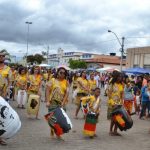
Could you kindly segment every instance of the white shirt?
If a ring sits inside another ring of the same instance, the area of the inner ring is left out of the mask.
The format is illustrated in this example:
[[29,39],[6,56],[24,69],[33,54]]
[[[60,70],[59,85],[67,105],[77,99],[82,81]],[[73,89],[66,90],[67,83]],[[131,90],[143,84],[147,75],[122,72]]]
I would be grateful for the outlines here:
[[99,86],[99,82],[100,78],[97,74],[94,78],[95,81],[96,79],[96,84],[98,88]]

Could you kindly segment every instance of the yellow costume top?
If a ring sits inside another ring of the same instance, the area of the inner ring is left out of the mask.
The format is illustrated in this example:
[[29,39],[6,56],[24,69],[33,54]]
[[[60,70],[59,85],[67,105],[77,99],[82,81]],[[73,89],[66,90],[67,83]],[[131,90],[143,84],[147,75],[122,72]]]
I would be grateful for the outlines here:
[[51,78],[53,79],[46,84],[51,88],[50,96],[49,100],[51,104],[57,105],[61,105],[61,104],[66,93],[68,89],[68,84],[66,79],[65,79],[61,81],[54,78]]
[[84,79],[80,77],[77,79],[78,85],[78,93],[87,93],[87,91],[85,91],[84,87],[88,88],[89,87],[89,83],[88,80]]
[[7,86],[8,86],[11,75],[11,72],[10,67],[9,67],[5,65],[4,66],[3,68],[0,68],[0,95],[5,95],[6,93]]
[[42,75],[29,75],[29,81],[30,85],[28,90],[29,92],[33,92],[37,94],[39,90],[41,82],[42,77],[40,76]]
[[108,104],[109,106],[118,105],[122,105],[122,97],[121,96],[123,92],[123,85],[120,83],[114,83],[114,85],[110,84],[108,88],[108,96],[109,100],[108,98]]
[[96,97],[92,95],[90,96],[88,96],[81,98],[82,103],[84,106],[87,102],[89,106],[89,111],[96,112],[94,113],[99,113],[100,110],[101,100],[99,96],[96,100]]
[[78,83],[77,82],[78,77],[74,78],[76,77],[73,77],[73,88],[77,88]]
[[93,90],[97,87],[96,82],[96,80],[91,80],[90,78],[89,82],[90,90],[92,91]]
[[12,74],[10,80],[12,82],[16,80],[17,75],[17,71],[15,70],[11,72],[13,73]]
[[25,74],[23,75],[18,75],[16,79],[16,85],[18,89],[26,89],[27,83],[27,75]]

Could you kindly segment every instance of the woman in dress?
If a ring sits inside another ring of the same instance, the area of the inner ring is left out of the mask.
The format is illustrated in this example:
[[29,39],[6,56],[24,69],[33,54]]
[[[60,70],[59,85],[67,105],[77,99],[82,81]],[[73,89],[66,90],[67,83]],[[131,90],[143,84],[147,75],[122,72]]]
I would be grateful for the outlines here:
[[113,119],[111,113],[112,115],[112,113],[118,105],[123,105],[123,91],[122,76],[120,72],[114,71],[112,77],[112,78],[109,85],[108,90],[108,105],[107,118],[111,120],[110,125],[110,129],[109,133],[112,137],[114,135],[118,136],[120,135],[117,131],[118,128]]
[[97,86],[96,81],[95,79],[94,81],[94,73],[91,73],[90,75],[89,86],[91,95],[92,94],[94,94],[94,91]]
[[[30,74],[28,78],[29,80],[28,79],[29,84],[28,93],[28,97],[30,97],[30,95],[35,95],[39,96],[39,98],[37,102],[39,106],[38,107],[40,106],[40,100],[39,100],[41,95],[40,90],[41,83],[42,79],[42,77],[40,73],[40,68],[38,67],[36,67],[32,69],[31,74],[31,76]],[[36,115],[36,119],[40,119],[38,118],[39,110],[38,108]],[[31,114],[29,113],[28,113],[29,115]]]
[[78,85],[77,90],[77,94],[76,98],[75,103],[77,106],[75,113],[75,119],[78,119],[78,116],[77,118],[81,105],[81,98],[88,95],[90,93],[90,89],[88,80],[86,78],[86,73],[87,72],[83,71],[80,76],[77,80]]
[[20,67],[19,69],[19,73],[16,79],[16,90],[17,96],[18,108],[26,109],[25,108],[25,106],[27,98],[27,79],[28,81],[26,70],[24,67]]
[[75,99],[77,92],[77,80],[79,76],[78,72],[77,74],[76,72],[73,77],[72,88],[72,96],[73,94],[72,99],[72,104]]
[[[68,102],[69,88],[69,84],[67,80],[66,81],[67,74],[67,70],[65,68],[62,67],[58,68],[58,69],[56,73],[56,77],[51,79],[47,84],[46,89],[46,106],[48,107],[48,111],[49,113],[58,107],[61,107],[65,109],[66,111],[66,106]],[[51,127],[51,135],[53,138],[54,134],[54,131]],[[61,138],[61,136],[57,136],[57,138]]]

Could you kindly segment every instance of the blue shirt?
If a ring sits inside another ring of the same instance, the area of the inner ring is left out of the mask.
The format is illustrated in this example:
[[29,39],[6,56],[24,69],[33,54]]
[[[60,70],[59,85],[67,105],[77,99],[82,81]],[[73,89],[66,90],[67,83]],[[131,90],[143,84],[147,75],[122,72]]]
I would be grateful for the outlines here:
[[141,90],[142,102],[146,102],[149,101],[149,97],[147,93],[147,86],[144,86]]

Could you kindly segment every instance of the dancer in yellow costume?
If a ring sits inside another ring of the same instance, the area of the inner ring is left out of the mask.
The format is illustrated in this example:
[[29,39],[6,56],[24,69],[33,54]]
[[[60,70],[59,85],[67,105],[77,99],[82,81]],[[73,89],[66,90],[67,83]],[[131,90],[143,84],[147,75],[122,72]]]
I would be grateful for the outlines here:
[[[57,70],[56,77],[57,78],[53,78],[47,83],[46,92],[46,99],[47,103],[46,106],[48,107],[48,111],[50,112],[56,108],[57,107],[64,107],[62,108],[66,109],[66,106],[68,102],[69,88],[69,84],[67,80],[66,81],[67,74],[67,70],[65,68],[61,67]],[[54,136],[54,132],[52,128],[51,131],[51,136]],[[59,137],[58,137],[56,138],[61,138]]]
[[50,81],[54,76],[51,69],[48,69],[48,81]]
[[30,85],[28,89],[28,93],[31,94],[35,94],[40,95],[40,88],[42,77],[40,73],[40,71],[38,67],[37,67],[33,68],[33,69],[31,73],[32,74],[28,76],[30,77],[28,77]]
[[15,94],[15,82],[17,75],[17,71],[15,70],[15,66],[11,66],[11,72],[12,72],[10,80],[10,86],[12,86],[12,100],[14,100]]
[[35,67],[31,72],[31,76],[30,74],[28,78],[30,80],[28,81],[30,86],[29,85],[28,91],[29,97],[27,107],[27,111],[29,115],[34,114],[32,115],[36,115],[36,119],[40,119],[38,117],[40,102],[40,95],[41,97],[40,89],[42,78],[41,74],[40,73],[40,69],[39,67]]
[[28,78],[26,73],[26,69],[24,67],[20,67],[19,69],[19,73],[17,77],[16,78],[16,93],[18,101],[18,108],[23,108],[24,110],[26,101],[26,99],[23,103],[21,107],[20,105],[20,101],[19,103],[20,100],[18,98],[18,91],[21,90],[25,90],[23,91],[27,92],[27,82]]
[[110,119],[111,119],[110,128],[109,134],[112,136],[117,136],[121,135],[117,132],[118,127],[117,126],[114,122],[111,114],[114,110],[115,109],[116,109],[118,105],[123,105],[123,91],[122,76],[120,72],[114,71],[113,74],[112,78],[110,82],[110,84],[108,88],[108,105],[107,118]]
[[[5,53],[2,51],[0,51],[0,96],[4,97],[5,98],[6,98],[7,92],[7,88],[9,87],[10,81],[11,71],[9,67],[4,64],[5,57]],[[0,138],[0,145],[7,145],[7,144],[4,140]]]
[[81,105],[81,98],[88,95],[90,92],[89,83],[87,79],[86,78],[86,73],[87,72],[83,71],[80,76],[77,80],[78,85],[77,90],[77,94],[76,98],[75,103],[77,106],[75,113],[75,119],[78,119],[77,115],[78,115]]
[[94,91],[97,86],[96,84],[96,80],[94,80],[94,73],[91,73],[90,76],[89,84],[90,88],[90,92],[92,95]]
[[85,97],[84,96],[81,100],[83,101],[81,103],[90,105],[89,106],[89,111],[86,117],[84,128],[84,131],[83,131],[85,135],[92,137],[96,136],[95,132],[96,128],[96,124],[98,121],[98,119],[100,112],[101,101],[100,96],[100,88],[95,88],[93,92],[93,95]]
[[75,73],[73,77],[73,91],[77,89],[78,82],[77,81],[78,77],[79,77],[78,73]]
[[0,96],[4,97],[5,99],[7,95],[7,88],[9,87],[10,83],[11,71],[9,66],[8,68],[8,66],[4,64],[5,57],[5,53],[4,52],[0,52]]

